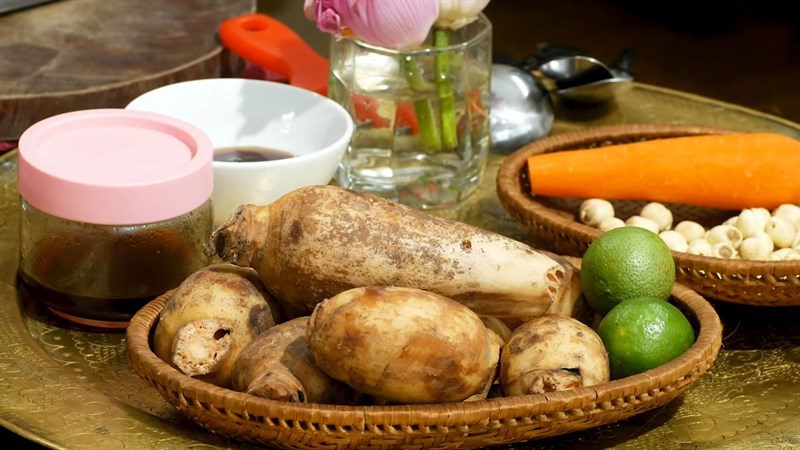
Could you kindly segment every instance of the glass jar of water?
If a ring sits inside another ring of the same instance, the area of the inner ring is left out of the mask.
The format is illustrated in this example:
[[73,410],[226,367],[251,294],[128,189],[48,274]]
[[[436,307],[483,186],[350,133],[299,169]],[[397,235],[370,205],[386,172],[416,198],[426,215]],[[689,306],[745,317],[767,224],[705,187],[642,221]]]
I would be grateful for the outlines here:
[[480,183],[488,154],[491,57],[491,24],[483,14],[476,21],[457,30],[434,30],[422,47],[409,51],[400,51],[376,46],[354,39],[333,39],[331,49],[331,71],[329,96],[347,109],[353,118],[356,128],[337,175],[340,185],[375,194],[419,208],[449,207],[467,197]]

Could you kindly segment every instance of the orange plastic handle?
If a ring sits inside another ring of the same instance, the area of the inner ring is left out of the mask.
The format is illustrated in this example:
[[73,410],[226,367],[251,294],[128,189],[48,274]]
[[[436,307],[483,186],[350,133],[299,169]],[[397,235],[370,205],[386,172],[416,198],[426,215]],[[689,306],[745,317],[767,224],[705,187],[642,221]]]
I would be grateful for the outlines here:
[[327,94],[329,67],[328,61],[317,53],[294,32],[282,23],[268,16],[260,14],[247,14],[227,20],[220,28],[219,35],[223,43],[233,52],[249,62],[286,77],[291,85],[311,90],[323,95]]

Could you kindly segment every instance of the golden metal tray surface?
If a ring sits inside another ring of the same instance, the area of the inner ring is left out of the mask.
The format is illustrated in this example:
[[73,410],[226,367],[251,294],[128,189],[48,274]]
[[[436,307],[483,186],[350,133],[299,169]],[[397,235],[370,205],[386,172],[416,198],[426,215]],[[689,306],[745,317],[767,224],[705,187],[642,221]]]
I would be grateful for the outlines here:
[[[16,158],[13,153],[0,157],[0,425],[44,445],[55,448],[244,448],[243,444],[213,436],[184,418],[132,372],[126,355],[123,334],[75,328],[50,314],[16,287],[18,215],[19,202],[16,187]],[[620,423],[529,444],[538,448],[587,447],[662,448],[709,447],[752,448],[800,446],[800,308],[770,309],[715,303],[725,326],[725,339],[717,363],[687,393],[667,406]],[[702,125],[742,130],[784,133],[800,140],[800,125],[749,110],[678,92],[640,84],[618,98],[617,103],[601,108],[572,111],[559,110],[554,133],[592,125],[622,123],[669,123]],[[438,212],[545,248],[547,243],[534,242],[504,211],[495,196],[495,174],[502,155],[494,155],[481,189],[458,209]]]

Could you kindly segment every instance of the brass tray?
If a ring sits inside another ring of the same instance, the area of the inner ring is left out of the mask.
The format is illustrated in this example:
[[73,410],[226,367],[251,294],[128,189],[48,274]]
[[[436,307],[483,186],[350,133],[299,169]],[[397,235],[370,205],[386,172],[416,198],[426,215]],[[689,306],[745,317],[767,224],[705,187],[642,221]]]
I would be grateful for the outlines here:
[[[51,448],[241,448],[243,444],[213,436],[184,418],[132,372],[124,348],[124,335],[72,327],[49,314],[16,288],[18,195],[16,189],[16,158],[13,153],[0,157],[0,425]],[[733,448],[791,447],[800,445],[800,307],[766,310],[716,303],[726,331],[722,350],[714,366],[688,392],[667,406],[620,423],[530,444],[542,448],[584,447],[667,448],[710,446]],[[589,125],[619,123],[675,123],[783,133],[800,139],[800,125],[731,105],[673,91],[637,84],[635,88],[620,96],[616,103],[602,108],[560,112],[553,132],[561,132]],[[494,155],[481,189],[458,209],[439,212],[445,216],[458,219],[540,246],[502,210],[494,191],[496,171],[502,156]]]

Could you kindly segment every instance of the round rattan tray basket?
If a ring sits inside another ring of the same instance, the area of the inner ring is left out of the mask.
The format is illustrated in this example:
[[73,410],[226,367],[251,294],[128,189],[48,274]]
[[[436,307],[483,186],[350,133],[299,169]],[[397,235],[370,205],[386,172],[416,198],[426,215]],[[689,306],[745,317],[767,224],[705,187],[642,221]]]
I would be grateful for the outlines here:
[[[703,127],[660,125],[623,125],[598,127],[555,135],[525,146],[504,160],[498,172],[497,189],[500,200],[508,212],[538,238],[550,243],[558,253],[581,256],[602,231],[576,221],[576,215],[582,199],[535,196],[530,194],[530,185],[527,179],[527,158],[536,154],[680,136],[730,133],[731,131]],[[692,255],[687,253],[673,252],[679,281],[706,297],[730,302],[762,306],[785,306],[800,305],[800,261],[760,261],[732,260]],[[709,229],[740,212],[675,204],[668,204],[676,223],[685,220],[694,220]],[[647,202],[639,201],[612,201],[618,217],[625,219],[638,213]]]
[[712,365],[720,348],[722,327],[718,316],[710,304],[692,290],[676,284],[671,302],[681,309],[698,332],[695,344],[680,357],[660,367],[635,376],[592,387],[539,395],[500,398],[474,402],[433,405],[384,406],[344,406],[277,402],[222,388],[186,376],[157,357],[150,348],[150,336],[161,310],[172,294],[167,293],[148,304],[133,317],[127,330],[127,347],[135,371],[156,388],[164,398],[191,419],[216,434],[258,443],[289,448],[320,449],[370,448],[461,449],[512,443],[558,435],[614,422],[666,404],[678,396]]

